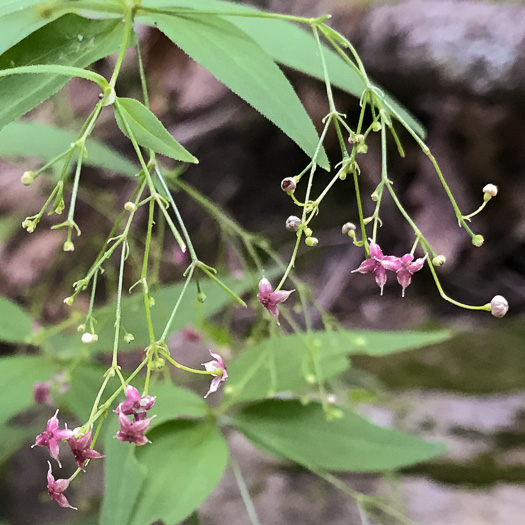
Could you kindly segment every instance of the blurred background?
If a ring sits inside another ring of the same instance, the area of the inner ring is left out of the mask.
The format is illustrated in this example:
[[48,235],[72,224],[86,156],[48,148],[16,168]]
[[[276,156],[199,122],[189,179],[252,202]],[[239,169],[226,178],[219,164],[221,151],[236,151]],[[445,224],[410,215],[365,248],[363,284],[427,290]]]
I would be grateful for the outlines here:
[[[484,247],[475,248],[460,227],[430,162],[406,133],[399,132],[407,157],[401,160],[393,143],[389,148],[389,175],[409,213],[447,263],[438,270],[446,293],[464,303],[483,304],[499,293],[507,298],[511,312],[501,321],[485,313],[459,309],[441,300],[428,270],[418,273],[403,300],[395,280],[388,283],[382,298],[372,277],[349,273],[360,264],[363,253],[339,232],[344,221],[358,222],[353,186],[349,178],[327,197],[313,226],[320,245],[302,251],[296,272],[311,285],[321,305],[335,315],[346,328],[397,329],[448,327],[458,332],[450,343],[390,357],[354,359],[355,368],[365,371],[349,381],[378,393],[361,410],[379,424],[391,425],[450,444],[447,456],[387,480],[370,476],[346,477],[355,489],[386,495],[418,525],[501,525],[522,523],[525,510],[525,183],[525,4],[458,0],[359,1],[343,0],[262,1],[246,2],[270,10],[314,17],[331,12],[331,24],[354,43],[370,76],[406,106],[427,127],[428,141],[464,214],[481,205],[483,185],[498,184],[499,194],[472,223],[473,230],[485,237]],[[183,178],[223,207],[247,229],[264,233],[286,258],[290,255],[295,237],[283,227],[287,217],[298,212],[279,185],[282,178],[300,173],[308,160],[286,136],[153,29],[140,29],[152,109],[178,140],[201,161],[186,172]],[[50,217],[30,236],[18,227],[24,218],[40,209],[48,190],[44,176],[28,189],[19,183],[21,172],[38,164],[2,161],[0,187],[0,293],[23,303],[46,324],[60,321],[66,314],[63,303],[72,283],[85,272],[112,219],[130,194],[133,182],[86,167],[83,177],[77,220],[83,231],[73,254],[62,252],[63,231],[50,230]],[[263,524],[317,523],[342,524],[361,523],[355,505],[311,474],[286,467],[258,452],[238,436],[232,436]],[[42,491],[28,473],[35,461],[27,449],[2,465],[0,515],[14,525],[58,521],[65,515],[45,504],[45,521],[35,521],[35,508],[23,508],[29,491]],[[81,81],[72,81],[60,94],[31,113],[30,118],[75,129],[96,102],[98,93]],[[214,263],[221,239],[212,219],[181,195],[178,202],[202,260]],[[202,523],[222,525],[247,523],[232,479],[227,476],[203,508]],[[385,252],[400,255],[410,250],[414,236],[389,198],[385,198],[378,241]],[[292,71],[286,71],[317,127],[328,110],[323,84]],[[361,157],[361,184],[368,215],[375,205],[368,197],[381,177],[379,142],[371,136],[368,155]],[[129,154],[127,143],[107,112],[96,126],[96,137]],[[131,56],[118,87],[121,95],[140,97],[140,84]],[[337,106],[355,128],[359,110],[357,99],[336,91]],[[183,270],[174,257],[175,245],[166,245],[162,276],[167,281],[179,278]],[[335,136],[329,136],[326,148],[335,160],[338,148]],[[111,286],[100,286],[100,303],[112,294]],[[104,75],[112,70],[108,60],[95,66]]]

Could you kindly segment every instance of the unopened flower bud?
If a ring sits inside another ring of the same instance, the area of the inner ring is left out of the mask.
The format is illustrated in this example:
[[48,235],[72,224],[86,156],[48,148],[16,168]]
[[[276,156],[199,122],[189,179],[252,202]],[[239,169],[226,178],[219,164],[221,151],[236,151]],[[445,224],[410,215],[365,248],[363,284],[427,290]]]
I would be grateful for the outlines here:
[[63,250],[67,252],[74,251],[75,247],[74,248],[74,243],[71,241],[66,241],[63,246]]
[[132,202],[129,201],[125,203],[124,208],[126,211],[130,212],[134,212],[136,209],[136,205]]
[[292,177],[288,177],[284,179],[283,179],[281,183],[281,189],[286,192],[292,192],[296,189],[297,185],[295,179]]
[[71,306],[73,304],[74,300],[74,298],[70,296],[71,297],[66,297],[63,301],[65,305]]
[[26,171],[22,174],[21,179],[21,181],[23,185],[28,186],[32,184],[35,178],[35,173],[32,171]]
[[366,225],[370,223],[371,221],[372,223],[373,217],[368,217],[363,219],[363,224]]
[[375,202],[377,202],[379,199],[379,195],[377,191],[374,191],[371,195],[371,200]]
[[200,303],[204,303],[207,297],[206,298],[206,294],[201,291],[200,293],[199,291],[197,298]]
[[305,244],[309,246],[316,246],[318,243],[318,239],[314,237],[307,237],[305,240]]
[[368,150],[368,146],[367,145],[363,143],[359,143],[356,148],[356,153],[361,154],[366,154]]
[[475,235],[472,239],[472,244],[477,247],[481,247],[483,245],[484,241],[484,239],[482,235]]
[[492,315],[498,318],[504,317],[508,311],[509,307],[507,300],[501,295],[496,295],[490,302],[491,311]]
[[311,237],[313,233],[313,230],[311,228],[307,228],[306,227],[305,232],[306,237]]
[[382,128],[382,126],[380,122],[376,121],[374,121],[371,126],[372,130],[375,132],[377,132],[381,130]]
[[496,185],[492,184],[486,184],[482,190],[484,194],[484,200],[487,201],[494,197],[498,194],[498,188]]
[[336,395],[332,394],[328,394],[326,397],[326,401],[329,406],[334,406],[337,400],[337,399]]
[[286,221],[286,225],[285,225],[287,230],[297,232],[301,224],[301,219],[298,217],[293,215],[288,217]]
[[348,142],[351,144],[357,144],[363,142],[365,137],[361,134],[353,134],[349,136]]
[[155,300],[152,296],[148,294],[147,300],[148,298],[148,303],[149,307],[151,307],[155,306]]
[[84,332],[81,338],[82,343],[86,345],[88,345],[94,342],[95,340],[95,338],[93,334],[88,332]]
[[355,232],[356,228],[355,224],[351,223],[352,222],[347,222],[342,226],[341,231],[343,235],[347,235],[352,236],[352,232]]
[[131,333],[126,333],[124,337],[124,341],[129,344],[130,343],[135,339],[134,335]]
[[161,370],[163,369],[165,365],[165,360],[161,357],[159,357],[153,361],[152,364],[152,368],[157,370]]
[[85,326],[84,324],[81,324],[77,326],[77,332],[82,333],[84,332],[86,327]]
[[342,170],[339,175],[339,179],[342,181],[346,180],[347,176],[347,172],[346,170]]
[[435,266],[439,266],[443,265],[446,261],[446,257],[443,255],[436,255],[432,260],[432,264]]

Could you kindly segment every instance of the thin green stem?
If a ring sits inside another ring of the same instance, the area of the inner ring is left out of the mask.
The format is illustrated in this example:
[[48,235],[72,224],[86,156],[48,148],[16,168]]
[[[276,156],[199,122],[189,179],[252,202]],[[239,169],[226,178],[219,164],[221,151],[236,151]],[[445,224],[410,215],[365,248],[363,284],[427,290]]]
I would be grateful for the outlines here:
[[133,30],[132,26],[135,14],[135,7],[131,7],[126,11],[125,16],[124,37],[122,42],[116,62],[115,67],[110,80],[109,85],[111,89],[115,88],[116,83],[125,55],[127,51],[130,39],[131,34]]
[[112,367],[115,368],[119,365],[117,360],[119,341],[120,332],[121,316],[121,304],[123,284],[123,280],[124,268],[126,257],[126,241],[122,245],[119,273],[117,296],[117,300],[115,316],[115,325],[114,323],[115,330],[112,363]]
[[235,477],[238,488],[249,518],[252,525],[261,525],[254,507],[252,499],[243,477],[242,472],[237,462],[234,457],[230,453],[230,465],[233,473]]
[[143,287],[144,302],[150,343],[153,347],[157,344],[156,343],[152,321],[151,316],[150,297],[147,282],[147,277],[149,254],[151,243],[152,233],[152,229],[154,221],[154,213],[155,201],[151,200],[149,204],[149,211],[147,232],[146,237],[142,270],[141,275],[141,280]]
[[160,354],[170,362],[175,367],[186,371],[192,373],[202,375],[222,375],[222,369],[216,369],[211,371],[203,370],[199,370],[184,366],[173,359],[167,350],[160,346],[158,348]]

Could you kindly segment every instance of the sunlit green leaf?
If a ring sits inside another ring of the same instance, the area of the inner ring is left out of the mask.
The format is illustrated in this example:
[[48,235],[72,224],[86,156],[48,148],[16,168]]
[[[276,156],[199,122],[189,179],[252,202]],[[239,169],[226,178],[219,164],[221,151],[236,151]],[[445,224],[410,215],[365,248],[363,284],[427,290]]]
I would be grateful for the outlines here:
[[[27,156],[36,157],[44,161],[50,161],[68,148],[77,138],[78,134],[42,123],[25,121],[11,122],[0,131],[0,156],[12,157],[19,156]],[[90,165],[103,168],[127,175],[133,176],[139,171],[138,167],[121,155],[107,146],[93,139],[88,139],[86,143],[87,157],[83,160],[83,164]]]
[[133,506],[143,487],[147,472],[147,467],[139,462],[135,458],[136,446],[129,443],[123,443],[114,438],[118,425],[115,419],[110,425],[111,427],[106,434],[104,452],[106,456],[105,461],[105,489],[100,521],[100,525],[128,525],[132,516]]
[[216,428],[208,423],[184,422],[180,421],[163,424],[147,434],[153,444],[137,448],[137,459],[147,468],[148,474],[129,522],[130,525],[144,525],[160,520],[168,524],[179,523],[192,513],[205,500],[221,478],[227,463],[228,450],[223,436]]
[[12,343],[20,343],[29,342],[32,334],[32,329],[33,321],[29,314],[17,304],[4,297],[0,297],[0,341]]
[[445,447],[440,444],[425,442],[416,437],[405,434],[398,431],[376,426],[351,411],[343,411],[342,418],[328,421],[320,405],[313,403],[305,406],[297,401],[265,401],[246,407],[234,417],[233,425],[244,434],[257,446],[266,451],[291,460],[309,468],[339,471],[372,472],[393,470],[431,459],[443,453]]
[[[313,124],[289,82],[274,62],[249,35],[228,21],[220,17],[211,15],[196,15],[172,16],[152,14],[152,18],[161,31],[165,33],[170,39],[217,78],[276,125],[293,140],[311,157],[315,154],[319,139]],[[328,169],[329,165],[325,152],[321,147],[317,160],[323,168]]]
[[[90,20],[74,15],[67,15],[46,25],[23,40],[0,56],[0,69],[4,69],[26,65],[49,64],[83,67],[118,50],[123,38],[123,24],[119,21]],[[0,128],[24,114],[51,96],[69,81],[67,76],[48,74],[27,74],[7,77],[0,79],[0,98],[2,102],[0,109]]]
[[12,356],[0,358],[0,391],[9,394],[9,402],[0,403],[0,424],[4,423],[13,416],[34,404],[33,397],[33,387],[36,381],[40,381],[44,382],[51,378],[53,371],[53,366],[51,362],[45,358],[32,356]]
[[120,129],[127,136],[131,138],[128,130],[128,126],[133,136],[140,145],[172,158],[185,162],[198,163],[198,160],[173,138],[160,121],[147,107],[137,100],[128,98],[118,98],[115,104],[115,116]]

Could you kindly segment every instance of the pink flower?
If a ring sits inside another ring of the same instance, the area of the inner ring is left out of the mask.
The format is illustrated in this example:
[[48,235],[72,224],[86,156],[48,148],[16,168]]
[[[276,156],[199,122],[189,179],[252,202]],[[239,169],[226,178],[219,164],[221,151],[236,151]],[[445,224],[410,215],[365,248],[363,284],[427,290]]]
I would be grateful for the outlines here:
[[103,455],[91,448],[92,438],[92,434],[91,430],[79,438],[73,437],[67,440],[68,443],[75,458],[76,463],[79,468],[84,469],[85,463],[88,459],[96,459],[104,457]]
[[146,419],[146,411],[153,407],[155,403],[155,396],[148,395],[141,397],[139,391],[134,387],[130,385],[127,385],[125,390],[126,400],[120,403],[115,411],[117,414],[121,413],[125,415],[133,415],[135,420]]
[[61,468],[61,464],[58,457],[59,455],[59,443],[60,441],[72,438],[74,435],[73,431],[67,429],[67,425],[63,430],[58,429],[59,421],[57,417],[58,409],[54,416],[48,420],[45,431],[36,437],[35,443],[32,447],[36,446],[49,447],[51,457],[55,459]]
[[397,279],[399,283],[402,287],[402,295],[404,298],[405,290],[411,283],[411,278],[414,273],[422,269],[428,254],[423,257],[413,261],[414,257],[412,254],[408,253],[399,258],[398,261],[396,273]]
[[47,485],[48,493],[51,499],[58,503],[62,507],[78,510],[77,508],[70,505],[67,499],[63,493],[68,487],[70,482],[70,479],[61,479],[55,480],[52,474],[52,469],[51,464],[52,463],[48,462],[49,468],[47,475]]
[[387,270],[397,271],[397,263],[399,259],[393,256],[385,256],[378,245],[370,238],[369,251],[369,258],[364,260],[358,268],[352,271],[352,273],[358,272],[363,274],[368,273],[373,273],[375,277],[376,282],[381,289],[381,296],[383,293],[383,289],[387,279]]
[[33,398],[35,403],[44,404],[52,404],[52,400],[49,393],[50,391],[50,386],[49,382],[44,383],[42,382],[36,382],[33,387]]
[[282,290],[274,292],[271,284],[264,276],[259,283],[259,292],[257,296],[258,299],[261,303],[275,319],[279,325],[280,324],[278,319],[279,313],[277,305],[287,300],[290,294],[296,290],[286,291]]
[[219,354],[215,353],[210,350],[210,354],[214,359],[208,362],[202,364],[208,372],[222,372],[220,373],[215,373],[211,374],[214,376],[209,389],[204,398],[207,398],[210,393],[216,392],[221,384],[227,380],[228,376],[227,370],[223,359]]
[[144,432],[149,428],[152,418],[146,418],[136,419],[133,422],[117,408],[118,420],[121,427],[116,434],[117,439],[123,442],[130,442],[139,446],[144,445],[150,442],[144,435]]

